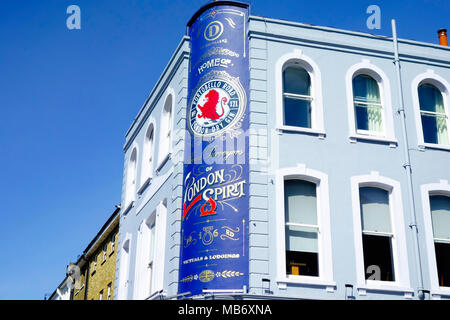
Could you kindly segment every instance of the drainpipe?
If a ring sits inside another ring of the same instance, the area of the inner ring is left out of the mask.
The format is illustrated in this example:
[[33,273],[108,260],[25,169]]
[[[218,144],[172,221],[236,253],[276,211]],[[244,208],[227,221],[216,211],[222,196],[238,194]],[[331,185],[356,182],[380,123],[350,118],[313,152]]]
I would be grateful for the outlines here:
[[399,113],[401,117],[403,136],[404,156],[405,162],[403,166],[406,171],[408,182],[408,193],[411,216],[411,222],[409,226],[414,233],[414,243],[416,263],[417,270],[419,274],[418,280],[420,281],[417,290],[419,299],[423,300],[424,298],[423,277],[421,261],[421,256],[419,244],[419,239],[416,216],[414,196],[413,188],[412,173],[408,140],[406,123],[406,119],[402,86],[398,48],[396,25],[395,19],[391,19],[392,27],[394,51],[395,58],[394,62],[396,69],[398,92],[400,100],[400,107],[397,112]]

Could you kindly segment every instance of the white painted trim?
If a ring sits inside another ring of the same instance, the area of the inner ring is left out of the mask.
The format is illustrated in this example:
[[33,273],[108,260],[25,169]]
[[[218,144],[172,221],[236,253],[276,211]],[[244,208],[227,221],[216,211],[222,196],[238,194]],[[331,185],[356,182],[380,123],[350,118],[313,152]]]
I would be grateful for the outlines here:
[[[362,59],[362,62],[352,65],[347,71],[345,80],[347,96],[347,110],[349,134],[350,142],[355,142],[358,140],[370,140],[390,143],[396,145],[397,141],[395,137],[392,103],[392,99],[389,79],[382,70],[382,69],[373,64],[367,59]],[[357,132],[356,127],[356,123],[354,107],[353,86],[353,78],[361,73],[372,77],[378,83],[382,108],[382,112],[383,132],[379,135],[362,134]]]
[[[124,199],[123,203],[125,203],[124,208],[127,208],[130,204],[132,202],[136,200],[136,195],[138,182],[139,158],[140,153],[139,146],[135,141],[130,149],[130,151],[126,158],[126,177],[125,186]],[[130,174],[131,158],[134,151],[136,151],[136,156],[134,174],[134,190],[131,189],[131,180]]]
[[447,180],[442,180],[438,183],[434,183],[421,185],[421,196],[424,219],[424,226],[425,242],[427,254],[428,265],[430,280],[430,287],[431,295],[442,296],[440,295],[450,296],[450,287],[440,287],[439,284],[436,260],[435,250],[433,237],[433,233],[431,211],[429,199],[430,195],[441,195],[450,196],[450,185]]
[[136,215],[137,215],[145,208],[147,204],[154,196],[161,187],[165,184],[167,180],[173,173],[173,168],[172,166],[164,175],[160,175],[156,177],[155,177],[147,192],[146,193],[144,198],[142,198],[140,203],[136,210]]
[[433,144],[424,142],[423,130],[420,112],[420,107],[418,91],[418,87],[422,84],[426,83],[431,84],[435,86],[440,90],[443,97],[444,108],[447,116],[447,128],[449,136],[450,134],[450,114],[449,110],[450,96],[450,84],[442,77],[438,75],[431,69],[427,69],[426,72],[420,74],[415,77],[411,83],[412,96],[413,102],[414,117],[416,122],[417,140],[418,146],[420,149],[431,148],[446,150],[450,150],[450,145]]
[[[157,130],[155,118],[151,117],[150,116],[149,121],[148,126],[147,126],[143,136],[142,149],[141,163],[140,170],[140,181],[139,190],[144,190],[144,184],[148,183],[148,179],[153,178],[153,173],[155,166],[155,162],[156,158],[155,156],[156,134]],[[152,145],[150,151],[149,145],[150,143],[147,138],[147,135],[151,127],[153,128],[153,140]],[[152,161],[150,169],[143,166],[148,165],[148,159],[151,154],[152,156]]]
[[154,251],[155,259],[155,265],[152,282],[151,294],[163,290],[164,282],[165,261],[166,239],[167,212],[167,199],[160,202],[156,210],[156,226],[157,228],[155,234],[155,247]]
[[[283,168],[276,171],[275,183],[276,195],[276,242],[277,254],[276,258],[277,272],[277,282],[281,288],[290,283],[321,286],[328,287],[327,290],[336,285],[333,279],[333,272],[330,219],[329,197],[328,176],[321,172],[308,168],[303,164],[298,164],[298,167]],[[285,223],[284,193],[284,181],[289,179],[298,179],[311,182],[317,184],[317,212],[319,231],[318,238],[319,260],[319,277],[303,276],[294,276],[286,274]]]
[[[159,140],[158,151],[158,161],[157,168],[161,167],[164,161],[168,155],[172,153],[172,145],[174,133],[174,119],[176,100],[175,90],[171,87],[168,87],[165,94],[161,111],[160,121],[161,125],[159,131],[159,135],[158,142]],[[167,132],[167,128],[165,128],[165,107],[168,97],[171,96],[172,101],[170,117],[169,121],[170,125],[170,141],[167,141],[164,136]],[[166,152],[161,152],[161,146],[165,146],[168,144]]]
[[133,300],[143,300],[149,296],[151,292],[151,287],[153,284],[153,279],[154,273],[152,269],[151,280],[149,276],[149,271],[147,266],[150,259],[149,255],[150,251],[150,228],[153,223],[155,223],[155,228],[158,228],[156,218],[156,209],[150,215],[141,221],[137,231],[137,242],[136,244],[135,269],[134,287]]
[[[143,300],[163,289],[164,282],[166,239],[167,211],[167,200],[165,199],[159,203],[155,210],[142,220],[137,231],[137,240],[135,262],[134,288],[133,299],[138,300]],[[153,241],[153,262],[151,276],[151,280],[149,277],[149,272],[147,265],[150,260],[149,254],[150,252],[149,242],[150,238],[150,228],[153,223],[155,224],[155,233]]]
[[[319,67],[312,59],[302,53],[302,50],[296,49],[295,50],[280,57],[277,61],[275,67],[275,83],[276,105],[276,129],[318,134],[321,138],[325,136],[324,122],[321,73]],[[308,72],[311,80],[311,95],[313,98],[311,105],[311,128],[305,128],[289,126],[284,126],[283,121],[283,72],[286,66],[294,63],[295,61]]]
[[[126,233],[125,237],[122,242],[120,250],[120,260],[118,264],[119,275],[119,279],[117,289],[116,300],[127,300],[128,298],[129,283],[130,271],[130,259],[131,241],[132,237],[130,233]],[[125,249],[125,246],[128,242],[128,250]],[[125,255],[124,251],[128,251]]]
[[[399,182],[389,178],[380,176],[378,172],[371,172],[369,175],[351,176],[351,188],[353,219],[353,226],[356,266],[357,288],[366,291],[391,291],[414,292],[411,287],[410,280],[407,251],[405,226],[401,191],[401,186]],[[380,188],[389,192],[389,205],[392,231],[393,235],[392,240],[392,251],[395,281],[387,281],[365,280],[364,261],[362,239],[361,214],[360,209],[359,188],[367,186]]]

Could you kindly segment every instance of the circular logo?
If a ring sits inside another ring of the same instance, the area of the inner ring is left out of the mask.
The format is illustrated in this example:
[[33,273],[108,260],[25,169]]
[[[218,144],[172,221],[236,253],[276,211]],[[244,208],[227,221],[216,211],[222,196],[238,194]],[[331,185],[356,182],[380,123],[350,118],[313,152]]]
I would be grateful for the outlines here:
[[189,120],[190,128],[195,135],[204,136],[209,136],[218,135],[228,128],[233,127],[242,116],[245,106],[243,89],[238,81],[219,79],[213,79],[202,84],[197,90],[193,97],[189,113]]
[[201,272],[199,276],[199,280],[202,282],[209,282],[213,280],[215,276],[214,272],[210,270],[205,270]]
[[223,24],[219,21],[211,21],[206,27],[204,31],[204,36],[206,40],[211,41],[215,40],[220,37],[220,36],[223,32]]

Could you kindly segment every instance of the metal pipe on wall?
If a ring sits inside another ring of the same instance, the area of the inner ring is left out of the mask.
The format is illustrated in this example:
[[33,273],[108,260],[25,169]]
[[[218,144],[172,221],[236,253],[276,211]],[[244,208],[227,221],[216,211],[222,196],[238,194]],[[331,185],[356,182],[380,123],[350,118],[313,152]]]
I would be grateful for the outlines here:
[[418,276],[419,284],[417,290],[419,299],[424,299],[423,277],[421,261],[421,254],[419,244],[419,238],[417,224],[414,195],[411,164],[410,159],[410,150],[408,142],[406,119],[402,86],[402,82],[400,68],[400,63],[398,49],[398,43],[395,18],[391,20],[392,28],[394,51],[394,62],[396,70],[398,93],[400,100],[400,108],[397,110],[401,117],[403,135],[404,155],[405,163],[403,166],[406,170],[408,182],[408,195],[411,213],[411,219],[412,221],[409,226],[414,233],[414,243],[416,266],[419,277]]

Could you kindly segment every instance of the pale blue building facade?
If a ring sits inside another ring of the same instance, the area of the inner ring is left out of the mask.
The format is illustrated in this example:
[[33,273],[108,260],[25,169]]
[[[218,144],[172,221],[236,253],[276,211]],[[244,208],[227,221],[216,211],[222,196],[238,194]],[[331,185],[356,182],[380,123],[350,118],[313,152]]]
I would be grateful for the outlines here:
[[[450,109],[450,48],[443,46],[400,39],[398,43],[403,100],[401,98],[396,70],[393,39],[355,32],[254,16],[250,16],[248,33],[250,48],[250,139],[249,286],[240,291],[209,293],[197,298],[325,299],[450,299],[449,273],[450,219],[450,150],[448,124]],[[182,203],[184,137],[186,123],[187,83],[189,68],[189,37],[183,37],[164,71],[128,130],[124,147],[124,169],[118,259],[114,292],[116,299],[168,299],[177,297]],[[425,102],[425,94],[431,94],[433,103]],[[303,82],[301,86],[288,84],[296,79]]]

